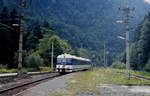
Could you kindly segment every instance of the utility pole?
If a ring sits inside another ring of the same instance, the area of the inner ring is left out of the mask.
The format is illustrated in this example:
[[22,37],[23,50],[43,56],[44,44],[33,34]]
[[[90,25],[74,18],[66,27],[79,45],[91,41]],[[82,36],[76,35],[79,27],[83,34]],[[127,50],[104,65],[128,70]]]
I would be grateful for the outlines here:
[[106,54],[106,68],[108,65],[108,57],[109,51],[107,49]]
[[125,19],[121,21],[123,22],[118,22],[121,23],[125,24],[125,30],[126,38],[125,36],[126,48],[126,66],[127,78],[130,79],[130,54],[129,56],[130,52],[129,53],[130,49],[130,45],[129,32],[131,29],[130,27],[129,29],[130,18],[134,18],[128,14],[132,13],[130,12],[135,10],[135,8],[126,7],[122,7],[118,9],[123,12],[124,18]]
[[51,55],[51,67],[53,71],[54,64],[53,63],[54,51],[54,42],[52,40],[52,47],[51,45],[52,50]]
[[108,61],[107,56],[109,53],[107,49],[107,45],[106,47],[107,43],[107,41],[105,41],[104,44],[104,67],[107,67],[108,65]]
[[106,64],[106,42],[104,42],[104,67],[108,66]]
[[22,60],[23,46],[23,36],[24,30],[23,23],[23,19],[25,14],[25,10],[27,2],[26,0],[20,0],[20,10],[19,23],[20,28],[19,29],[19,33],[20,31],[19,36],[19,49],[18,62],[18,69],[21,70],[22,68],[22,62],[23,58]]

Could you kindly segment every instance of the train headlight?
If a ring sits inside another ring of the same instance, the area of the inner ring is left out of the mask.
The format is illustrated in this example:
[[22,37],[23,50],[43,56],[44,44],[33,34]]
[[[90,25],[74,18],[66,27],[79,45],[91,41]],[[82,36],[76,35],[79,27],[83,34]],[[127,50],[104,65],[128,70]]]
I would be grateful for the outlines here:
[[65,65],[63,65],[62,68],[65,68]]
[[60,66],[57,66],[57,68],[60,68]]

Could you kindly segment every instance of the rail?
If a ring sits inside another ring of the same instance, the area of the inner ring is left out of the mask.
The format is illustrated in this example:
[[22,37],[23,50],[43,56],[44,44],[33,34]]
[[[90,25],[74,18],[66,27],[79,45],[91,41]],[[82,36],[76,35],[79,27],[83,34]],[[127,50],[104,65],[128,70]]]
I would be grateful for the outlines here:
[[24,82],[19,83],[12,86],[5,87],[1,89],[0,90],[0,96],[13,96],[11,95],[7,95],[10,94],[16,94],[18,93],[14,93],[18,91],[15,90],[18,90],[23,91],[21,90],[25,88],[22,88],[29,85],[35,85],[33,84],[37,85],[34,83],[39,83],[43,81],[47,80],[60,76],[60,74],[55,72],[48,74],[39,78],[32,80],[31,80]]

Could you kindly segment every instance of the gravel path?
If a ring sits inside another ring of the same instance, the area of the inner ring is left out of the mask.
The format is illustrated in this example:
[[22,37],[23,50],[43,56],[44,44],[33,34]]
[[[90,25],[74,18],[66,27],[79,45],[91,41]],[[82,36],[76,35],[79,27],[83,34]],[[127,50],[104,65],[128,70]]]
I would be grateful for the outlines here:
[[118,85],[106,84],[102,84],[104,85],[100,85],[96,87],[100,90],[100,94],[99,95],[93,94],[95,93],[90,93],[90,92],[87,94],[77,95],[80,96],[150,96],[150,86],[130,86]]
[[66,87],[66,83],[67,79],[68,79],[74,74],[75,74],[77,73],[73,73],[71,74],[69,74],[58,77],[48,81],[49,82],[43,83],[38,85],[23,92],[18,94],[17,96],[52,96],[53,93],[58,92],[64,91]]
[[[100,90],[100,95],[96,95],[91,93],[92,94],[87,94],[77,95],[80,96],[150,96],[150,86],[131,86],[117,85],[107,84],[103,84],[105,85],[100,85],[96,87]],[[58,77],[48,81],[48,82],[41,84],[38,85],[23,92],[17,95],[18,96],[54,96],[53,93],[58,92],[63,92],[65,90],[66,86],[66,82],[69,78],[75,74],[79,74],[77,73],[72,73],[74,74],[69,74],[62,76]],[[58,94],[57,96],[59,96]]]
[[101,85],[99,86],[101,95],[99,96],[150,96],[150,86],[131,86],[117,85],[103,84],[105,85]]

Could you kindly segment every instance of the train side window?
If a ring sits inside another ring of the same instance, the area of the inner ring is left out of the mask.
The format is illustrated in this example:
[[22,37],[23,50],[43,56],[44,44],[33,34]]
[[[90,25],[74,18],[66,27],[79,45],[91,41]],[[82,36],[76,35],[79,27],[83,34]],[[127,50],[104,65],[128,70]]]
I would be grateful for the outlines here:
[[68,63],[71,63],[71,59],[69,57],[67,60]]
[[72,64],[75,65],[76,64],[76,60],[72,59]]

